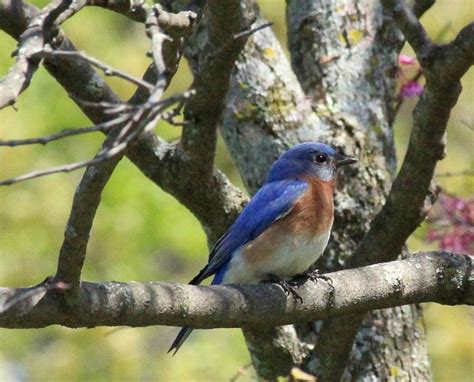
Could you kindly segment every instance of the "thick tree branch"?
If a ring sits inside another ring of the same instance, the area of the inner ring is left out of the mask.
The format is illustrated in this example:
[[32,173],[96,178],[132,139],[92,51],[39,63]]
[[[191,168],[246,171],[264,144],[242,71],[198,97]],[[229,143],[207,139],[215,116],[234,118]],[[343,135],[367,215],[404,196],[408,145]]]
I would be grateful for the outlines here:
[[[78,286],[83,265],[85,260],[86,250],[96,212],[101,200],[102,191],[110,178],[115,168],[122,158],[122,155],[117,155],[104,162],[90,164],[83,175],[79,184],[76,189],[70,214],[64,233],[64,239],[61,247],[56,275],[57,279],[73,286],[74,288]],[[103,146],[108,147],[114,139],[110,139]]]
[[421,24],[418,18],[410,7],[406,4],[404,0],[382,0],[383,5],[387,11],[392,13],[393,16],[404,36],[417,54],[424,50],[432,49],[434,45],[432,41]]
[[181,139],[181,146],[185,154],[189,159],[189,169],[194,175],[195,179],[207,180],[212,176],[217,137],[217,127],[224,105],[225,96],[229,88],[229,82],[234,64],[249,35],[239,33],[245,30],[249,30],[255,18],[254,12],[246,10],[239,0],[229,1],[224,8],[220,1],[209,0],[205,9],[208,28],[208,40],[203,49],[206,55],[203,59],[193,81],[192,88],[196,90],[196,95],[187,102],[183,112],[185,121]]
[[[120,325],[135,326],[161,325],[188,326],[199,328],[232,327],[258,328],[320,320],[332,316],[419,302],[437,302],[450,305],[463,304],[474,305],[474,287],[472,260],[469,256],[443,252],[417,253],[408,259],[328,274],[333,282],[333,286],[321,280],[316,283],[308,280],[301,285],[299,291],[304,300],[301,304],[285,294],[278,285],[262,285],[194,286],[166,283],[122,283],[118,282],[98,283],[82,282],[78,300],[72,305],[66,306],[60,296],[62,290],[36,295],[31,290],[35,288],[44,288],[43,284],[29,288],[0,288],[0,307],[8,303],[9,309],[0,312],[0,327],[15,328],[37,328],[55,324],[73,327],[90,327],[102,325],[116,326]],[[21,298],[24,293],[29,293],[28,299]]]
[[[102,151],[115,153],[109,160],[90,164],[85,173],[76,191],[69,219],[66,227],[64,240],[59,257],[56,278],[74,286],[79,286],[81,272],[86,254],[86,249],[96,211],[100,203],[102,192],[116,166],[123,156],[128,145],[139,137],[148,128],[153,128],[158,118],[160,118],[159,109],[160,100],[174,73],[174,65],[168,72],[165,62],[164,46],[168,38],[162,31],[158,22],[158,8],[152,7],[147,18],[147,32],[151,40],[156,77],[156,82],[150,93],[144,89],[138,89],[130,101],[138,105],[136,110],[121,127],[110,132],[102,150],[97,155],[95,159],[99,161]],[[181,45],[174,45],[175,52],[168,50],[168,54],[175,56]]]

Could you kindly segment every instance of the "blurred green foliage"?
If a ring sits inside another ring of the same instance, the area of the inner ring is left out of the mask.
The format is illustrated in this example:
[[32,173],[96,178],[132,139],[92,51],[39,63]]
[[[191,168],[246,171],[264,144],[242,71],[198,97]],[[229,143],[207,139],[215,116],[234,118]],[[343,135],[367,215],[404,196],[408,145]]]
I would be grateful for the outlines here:
[[[239,330],[197,331],[176,357],[172,358],[164,353],[177,331],[163,327],[139,328],[102,328],[73,330],[56,326],[40,330],[0,330],[0,381],[118,381],[125,380],[214,381],[229,380],[250,359]],[[128,160],[124,158],[106,188],[95,222],[83,275],[86,280],[169,280],[185,282],[203,265],[207,257],[206,239],[197,221],[184,207],[145,178]],[[34,284],[55,272],[56,262],[75,187],[82,172],[47,177],[0,189],[0,286],[21,286]],[[95,7],[80,12],[63,26],[77,47],[110,64],[136,76],[141,76],[150,61],[144,55],[149,46],[142,26]],[[56,82],[40,67],[30,87],[19,99],[16,112],[13,108],[0,111],[0,139],[8,139],[41,136],[69,127],[88,126],[89,122]],[[472,381],[474,357],[473,309],[465,307],[445,307],[428,303],[426,310],[429,349],[437,381]],[[41,146],[0,149],[0,179],[34,170],[92,157],[102,142],[100,134],[91,134]],[[452,115],[449,128],[448,158],[439,165],[439,172],[458,172],[472,168],[474,76],[472,70],[463,81],[464,90]],[[473,3],[469,0],[437,3],[422,19],[431,36],[441,36],[442,41],[448,41],[473,18]],[[395,127],[398,153],[401,159],[406,146],[414,101],[404,103]],[[267,18],[275,23],[273,28],[285,45],[284,2],[260,1]],[[450,177],[438,179],[448,192],[466,196],[474,191],[473,177]],[[5,73],[14,61],[10,56],[16,45],[12,39],[0,32],[0,76]],[[241,184],[238,174],[221,141],[216,162],[237,184]],[[187,88],[192,80],[184,62],[167,93],[173,93]],[[110,85],[125,99],[133,93],[133,86],[110,77]],[[413,250],[434,248],[422,240],[425,228],[421,227],[409,243]],[[157,132],[168,140],[179,137],[180,129],[159,123]],[[252,380],[252,373],[245,369],[238,380]],[[34,4],[41,6],[47,2],[38,0]]]

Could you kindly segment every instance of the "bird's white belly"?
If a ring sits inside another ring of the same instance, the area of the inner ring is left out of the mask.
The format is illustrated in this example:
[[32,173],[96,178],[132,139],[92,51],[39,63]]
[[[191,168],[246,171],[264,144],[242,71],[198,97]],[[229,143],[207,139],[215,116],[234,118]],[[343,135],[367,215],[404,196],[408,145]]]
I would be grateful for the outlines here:
[[257,283],[268,278],[269,274],[287,279],[291,278],[306,271],[322,254],[327,245],[330,234],[330,230],[326,233],[315,236],[288,236],[278,239],[278,243],[272,249],[271,253],[252,253],[252,256],[257,256],[258,258],[251,259],[249,255],[245,253],[246,246],[239,249],[233,255],[225,275],[223,279],[223,283]]

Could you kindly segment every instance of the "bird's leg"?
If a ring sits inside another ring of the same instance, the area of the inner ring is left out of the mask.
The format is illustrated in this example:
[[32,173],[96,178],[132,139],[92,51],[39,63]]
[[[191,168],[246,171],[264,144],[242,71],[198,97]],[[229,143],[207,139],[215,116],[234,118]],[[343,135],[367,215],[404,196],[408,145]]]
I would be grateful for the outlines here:
[[300,301],[298,302],[303,303],[303,300],[296,290],[295,285],[297,288],[298,284],[296,281],[292,280],[288,281],[281,278],[273,274],[267,274],[267,279],[263,281],[266,282],[273,283],[277,284],[282,287],[287,296],[292,295],[294,299]]

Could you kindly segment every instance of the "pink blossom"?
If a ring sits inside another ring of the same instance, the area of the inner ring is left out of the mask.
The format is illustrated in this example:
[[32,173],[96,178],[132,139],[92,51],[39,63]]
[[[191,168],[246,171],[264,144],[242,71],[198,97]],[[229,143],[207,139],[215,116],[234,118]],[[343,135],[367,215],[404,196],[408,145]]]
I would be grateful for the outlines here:
[[413,57],[406,55],[400,54],[398,59],[399,63],[399,68],[397,72],[398,79],[400,86],[400,90],[399,95],[400,99],[403,99],[415,97],[421,95],[423,91],[423,86],[415,78],[419,77],[421,73],[421,69],[415,57]]
[[466,253],[474,256],[474,199],[464,199],[444,194],[439,196],[439,202],[433,209],[429,217],[430,227],[425,240],[431,242],[438,242],[440,249]]
[[422,94],[423,90],[423,86],[419,83],[416,81],[411,80],[403,84],[400,89],[400,97],[404,99],[405,98],[410,98],[418,96]]
[[416,62],[416,58],[414,57],[402,54],[400,54],[399,57],[399,65],[414,65]]

